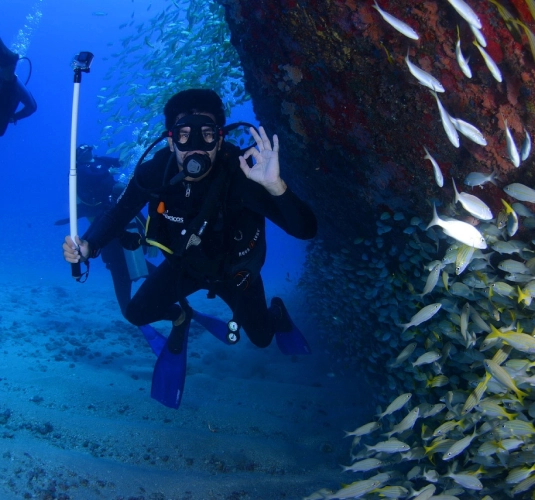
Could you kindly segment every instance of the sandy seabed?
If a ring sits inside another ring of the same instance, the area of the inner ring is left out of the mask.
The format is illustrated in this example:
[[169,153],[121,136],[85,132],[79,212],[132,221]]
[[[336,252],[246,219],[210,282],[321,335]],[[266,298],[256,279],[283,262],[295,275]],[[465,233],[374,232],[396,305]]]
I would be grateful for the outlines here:
[[[323,487],[336,488],[353,478],[341,472],[340,463],[349,463],[349,440],[343,440],[343,430],[365,423],[363,390],[355,379],[347,380],[336,374],[324,349],[314,339],[313,325],[308,324],[304,305],[284,297],[294,320],[309,338],[313,352],[312,356],[282,356],[274,342],[267,350],[254,347],[244,335],[236,346],[225,346],[195,322],[191,326],[188,348],[188,367],[185,391],[179,411],[166,408],[150,398],[151,379],[155,358],[139,330],[122,319],[111,289],[91,289],[78,298],[69,286],[9,284],[0,288],[0,352],[2,356],[0,374],[0,499],[226,499],[238,500],[299,499]],[[196,294],[190,303],[204,312],[229,320],[227,307]],[[153,325],[166,334],[169,327],[165,322]]]

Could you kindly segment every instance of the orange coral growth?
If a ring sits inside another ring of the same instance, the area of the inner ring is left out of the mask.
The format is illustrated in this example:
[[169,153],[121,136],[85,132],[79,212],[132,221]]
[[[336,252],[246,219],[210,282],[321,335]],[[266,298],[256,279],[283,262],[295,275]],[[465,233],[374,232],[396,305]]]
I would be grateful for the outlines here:
[[501,47],[498,42],[494,39],[487,39],[487,44],[486,51],[492,58],[497,64],[501,63],[503,59],[503,51]]
[[507,97],[510,104],[514,106],[518,105],[518,98],[521,85],[520,81],[514,78],[506,79],[507,91]]

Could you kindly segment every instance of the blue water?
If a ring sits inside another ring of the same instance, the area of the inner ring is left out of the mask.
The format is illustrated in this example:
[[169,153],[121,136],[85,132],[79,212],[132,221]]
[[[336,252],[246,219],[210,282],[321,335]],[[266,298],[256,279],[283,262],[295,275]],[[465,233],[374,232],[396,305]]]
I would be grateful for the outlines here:
[[[1,275],[6,278],[15,275],[30,280],[69,280],[68,271],[63,263],[60,247],[68,226],[54,227],[53,222],[68,215],[68,178],[71,122],[73,98],[73,71],[70,63],[79,51],[91,51],[95,57],[89,74],[83,74],[80,95],[78,129],[78,143],[89,143],[97,146],[96,155],[106,154],[107,146],[100,139],[101,128],[107,124],[116,125],[98,110],[98,96],[103,86],[113,86],[114,81],[104,79],[116,61],[111,55],[122,50],[120,40],[133,33],[135,26],[151,18],[171,3],[163,0],[144,2],[128,0],[84,0],[73,2],[65,0],[22,0],[17,2],[4,2],[0,19],[0,36],[8,47],[15,47],[21,31],[28,41],[22,54],[31,59],[33,70],[28,87],[38,103],[37,113],[11,126],[0,140],[0,210],[2,214],[2,239],[0,246],[4,258],[0,265]],[[302,260],[303,243],[287,238],[275,229],[271,228],[275,235],[269,241],[270,252],[266,270],[285,278],[289,272],[294,279]],[[228,122],[244,120],[257,124],[251,105],[235,108]],[[126,130],[114,136],[113,147],[132,138]],[[27,61],[20,61],[17,71],[22,81],[29,75]],[[284,260],[277,259],[273,266],[274,252],[284,251]],[[134,27],[118,28],[134,19]],[[79,232],[83,233],[86,226],[81,220]],[[40,20],[35,16],[35,12],[41,12]]]
[[[68,179],[73,85],[72,59],[79,51],[90,51],[96,55],[89,74],[82,75],[77,142],[97,145],[97,155],[107,154],[100,136],[103,125],[116,125],[96,107],[101,88],[117,82],[105,79],[116,60],[110,54],[120,51],[120,40],[132,32],[118,27],[135,19],[135,25],[150,18],[171,2],[128,0],[2,0],[0,22],[0,36],[8,47],[18,44],[21,54],[31,59],[33,70],[28,87],[38,103],[37,113],[9,128],[0,141],[0,206],[2,237],[0,241],[0,342],[2,353],[0,417],[9,411],[9,424],[0,441],[2,485],[9,483],[3,498],[21,498],[24,491],[36,498],[122,498],[137,493],[136,498],[159,498],[154,492],[165,492],[167,498],[208,499],[207,492],[219,492],[227,498],[234,491],[248,491],[238,498],[300,498],[327,484],[331,476],[339,483],[339,460],[347,460],[341,429],[353,427],[360,410],[353,396],[359,389],[358,384],[345,385],[332,376],[328,353],[320,351],[309,320],[305,331],[316,354],[303,361],[282,356],[274,345],[259,351],[245,337],[234,350],[220,344],[200,329],[192,341],[186,390],[179,412],[161,407],[149,398],[153,357],[136,328],[126,324],[116,303],[109,274],[99,259],[93,261],[89,281],[84,286],[73,281],[60,249],[69,226],[54,226],[54,221],[68,216]],[[268,299],[277,294],[287,301],[297,324],[306,324],[305,299],[296,287],[305,257],[306,243],[287,236],[268,224],[268,256],[263,275]],[[250,104],[234,109],[228,123],[242,119],[257,124]],[[28,64],[22,60],[17,71],[23,82],[28,76]],[[128,130],[114,137],[114,146],[131,139]],[[225,314],[212,300],[204,312]],[[70,496],[62,497],[55,485],[63,483]],[[240,474],[222,474],[219,463]],[[206,301],[201,296],[194,306],[202,310]],[[79,235],[88,227],[85,220],[79,221]],[[39,478],[27,471],[46,470]],[[284,179],[284,158],[280,159]],[[157,429],[160,437],[150,438]]]

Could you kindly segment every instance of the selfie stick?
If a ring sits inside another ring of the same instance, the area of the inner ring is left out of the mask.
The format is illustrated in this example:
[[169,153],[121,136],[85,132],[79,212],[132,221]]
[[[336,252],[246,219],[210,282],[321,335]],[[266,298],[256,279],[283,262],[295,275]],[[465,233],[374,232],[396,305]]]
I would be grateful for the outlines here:
[[[74,59],[72,65],[74,72],[74,85],[71,129],[70,158],[69,189],[69,204],[70,226],[70,235],[74,243],[78,234],[77,221],[77,185],[76,154],[77,134],[79,99],[82,72],[90,72],[89,68],[94,57],[92,53],[88,52],[80,52]],[[79,281],[82,276],[80,263],[71,264],[71,275]]]

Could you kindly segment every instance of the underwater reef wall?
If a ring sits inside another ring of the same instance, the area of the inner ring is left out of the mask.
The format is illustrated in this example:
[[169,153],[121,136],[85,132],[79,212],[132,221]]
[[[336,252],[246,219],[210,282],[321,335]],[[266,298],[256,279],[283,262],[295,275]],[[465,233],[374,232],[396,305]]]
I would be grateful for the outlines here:
[[[374,214],[402,209],[431,220],[430,199],[449,204],[453,199],[452,177],[460,185],[469,172],[497,172],[502,185],[518,182],[533,186],[532,160],[528,159],[517,170],[509,160],[506,149],[505,118],[519,149],[524,137],[524,129],[533,132],[535,103],[534,18],[524,0],[470,2],[482,23],[481,32],[486,40],[486,52],[497,65],[502,75],[501,83],[494,77],[477,47],[470,26],[448,2],[432,0],[383,0],[378,3],[383,10],[401,20],[417,32],[420,38],[413,41],[386,22],[370,0],[217,0],[225,7],[233,44],[239,53],[245,74],[246,88],[252,96],[257,117],[270,133],[277,132],[281,139],[284,174],[294,188],[312,204],[318,213],[324,237],[343,234],[349,238],[358,237],[374,220]],[[485,137],[487,146],[478,145],[460,133],[460,147],[455,147],[446,135],[434,95],[411,74],[406,62],[407,50],[411,62],[439,80],[446,90],[438,96],[447,113],[477,127]],[[488,184],[477,194],[492,208],[499,211],[504,191]],[[435,182],[431,162],[425,159],[424,145],[438,162],[444,176],[444,188],[439,188]],[[455,51],[459,30],[462,52],[471,69],[472,77],[467,79],[460,68]]]

